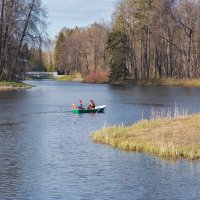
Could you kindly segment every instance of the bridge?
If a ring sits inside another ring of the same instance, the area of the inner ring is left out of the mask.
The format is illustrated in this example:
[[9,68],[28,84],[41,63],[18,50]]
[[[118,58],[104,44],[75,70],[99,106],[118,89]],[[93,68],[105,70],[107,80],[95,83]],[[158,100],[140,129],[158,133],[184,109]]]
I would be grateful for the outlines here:
[[60,77],[57,72],[25,72],[25,78],[40,79],[49,79],[56,78]]

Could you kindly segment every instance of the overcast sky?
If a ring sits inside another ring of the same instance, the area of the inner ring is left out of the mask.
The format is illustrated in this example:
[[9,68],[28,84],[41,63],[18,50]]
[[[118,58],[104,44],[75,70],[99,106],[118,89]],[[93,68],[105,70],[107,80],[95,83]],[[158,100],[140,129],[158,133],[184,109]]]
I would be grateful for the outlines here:
[[50,38],[54,38],[63,27],[72,28],[76,26],[80,27],[85,26],[91,25],[94,21],[99,22],[103,20],[105,21],[109,21],[114,10],[114,0],[42,0],[43,4],[46,5],[48,12],[48,31]]

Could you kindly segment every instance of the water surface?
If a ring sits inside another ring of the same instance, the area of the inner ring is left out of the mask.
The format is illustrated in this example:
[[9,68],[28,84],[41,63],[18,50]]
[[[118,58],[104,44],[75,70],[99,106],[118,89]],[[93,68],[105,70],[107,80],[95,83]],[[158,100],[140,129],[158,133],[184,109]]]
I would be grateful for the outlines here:
[[[129,125],[137,121],[142,117],[149,118],[153,106],[159,109],[167,109],[176,105],[186,109],[190,112],[200,112],[200,89],[179,87],[158,87],[120,86],[98,85],[64,82],[48,81],[32,81],[28,83],[38,86],[24,91],[6,92],[0,93],[0,199],[17,199],[22,200],[33,199],[90,200],[113,200],[174,199],[198,199],[200,195],[200,184],[199,179],[200,165],[198,161],[193,162],[185,160],[169,161],[148,154],[138,153],[126,153],[110,147],[93,143],[90,138],[92,132],[106,126],[111,126],[117,124]],[[108,104],[104,114],[83,114],[79,115],[71,113],[70,107],[71,103],[77,103],[81,98],[86,106],[91,98],[97,105]]]

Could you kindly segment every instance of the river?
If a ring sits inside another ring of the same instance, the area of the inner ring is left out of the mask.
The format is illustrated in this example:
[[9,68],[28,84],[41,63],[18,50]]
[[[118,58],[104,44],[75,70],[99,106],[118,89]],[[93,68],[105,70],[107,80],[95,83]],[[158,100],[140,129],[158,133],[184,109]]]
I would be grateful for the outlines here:
[[[34,199],[41,200],[49,199],[70,200],[144,200],[148,199],[157,200],[199,199],[200,195],[200,162],[184,160],[170,161],[145,153],[126,153],[108,146],[93,143],[90,138],[91,133],[105,126],[122,125],[128,125],[143,118],[149,118],[152,108],[163,109],[174,108],[175,105],[185,109],[190,113],[200,111],[200,89],[196,88],[140,86],[114,86],[52,81],[27,81],[36,86],[29,90],[0,93],[0,199],[30,200]],[[72,103],[77,103],[81,99],[86,106],[92,98],[97,105],[107,104],[106,113],[92,114],[73,114],[70,107]]]

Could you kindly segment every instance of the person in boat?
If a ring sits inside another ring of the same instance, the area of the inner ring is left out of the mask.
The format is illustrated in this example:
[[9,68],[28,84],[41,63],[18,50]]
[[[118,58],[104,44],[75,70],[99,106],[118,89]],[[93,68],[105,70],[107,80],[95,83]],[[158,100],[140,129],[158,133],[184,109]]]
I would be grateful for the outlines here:
[[95,102],[94,104],[93,100],[90,100],[89,104],[87,108],[88,109],[94,109],[95,107]]
[[79,101],[78,109],[84,109],[82,102],[82,100]]
[[77,108],[75,104],[72,104],[71,106],[72,110],[77,109]]

